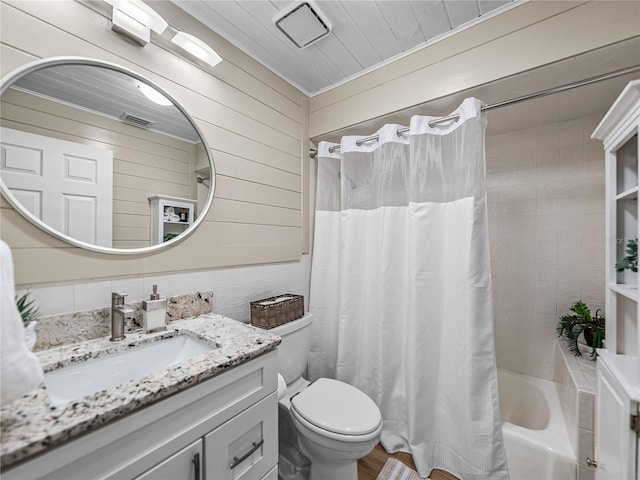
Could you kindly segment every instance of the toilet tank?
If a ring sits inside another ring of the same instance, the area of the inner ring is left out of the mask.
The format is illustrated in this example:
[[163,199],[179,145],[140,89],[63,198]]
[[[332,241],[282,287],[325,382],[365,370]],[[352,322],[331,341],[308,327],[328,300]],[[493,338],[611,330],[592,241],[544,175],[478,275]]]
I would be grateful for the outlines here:
[[306,369],[308,355],[310,347],[312,314],[308,313],[301,318],[287,323],[269,330],[269,332],[280,336],[282,340],[278,348],[278,371],[283,377],[288,386],[303,375]]

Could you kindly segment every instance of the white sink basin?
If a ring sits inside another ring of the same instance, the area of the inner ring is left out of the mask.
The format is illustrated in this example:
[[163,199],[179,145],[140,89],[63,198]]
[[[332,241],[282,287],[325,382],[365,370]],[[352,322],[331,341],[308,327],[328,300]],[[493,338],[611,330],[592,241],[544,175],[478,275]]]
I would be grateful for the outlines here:
[[100,358],[45,373],[44,380],[52,405],[61,405],[97,392],[114,387],[128,381],[141,378],[154,372],[180,363],[213,350],[217,348],[186,335],[180,335],[137,347],[126,351],[114,353]]

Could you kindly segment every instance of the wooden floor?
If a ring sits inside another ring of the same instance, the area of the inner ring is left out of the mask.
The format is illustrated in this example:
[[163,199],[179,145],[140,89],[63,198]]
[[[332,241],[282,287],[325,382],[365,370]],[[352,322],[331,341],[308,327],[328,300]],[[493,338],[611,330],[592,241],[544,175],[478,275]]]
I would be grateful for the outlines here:
[[[414,470],[416,470],[415,464],[411,455],[407,453],[402,453],[388,454],[385,450],[379,443],[372,452],[358,461],[358,480],[375,480],[382,469],[384,464],[389,457],[393,457],[400,461]],[[440,470],[433,470],[430,475],[430,480],[459,480],[455,476]]]

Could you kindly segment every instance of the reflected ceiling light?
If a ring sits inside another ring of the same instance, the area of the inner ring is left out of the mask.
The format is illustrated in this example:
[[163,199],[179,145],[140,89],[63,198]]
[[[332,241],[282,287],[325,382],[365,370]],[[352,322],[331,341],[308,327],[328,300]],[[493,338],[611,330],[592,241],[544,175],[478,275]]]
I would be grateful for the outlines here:
[[299,48],[305,47],[315,42],[328,35],[331,31],[332,27],[330,23],[314,3],[310,1],[295,2],[276,13],[273,18],[273,22],[280,31]]
[[137,83],[138,89],[150,100],[158,105],[167,106],[173,105],[173,102],[167,98],[162,94],[152,87],[144,83]]
[[104,0],[109,4],[113,6],[112,15],[112,30],[113,30],[133,40],[143,46],[150,42],[150,30],[160,34],[167,28],[168,24],[161,16],[145,3],[140,0]]
[[217,65],[222,59],[212,48],[201,40],[194,36],[184,32],[179,32],[172,38],[172,42],[180,47],[192,55],[212,66]]

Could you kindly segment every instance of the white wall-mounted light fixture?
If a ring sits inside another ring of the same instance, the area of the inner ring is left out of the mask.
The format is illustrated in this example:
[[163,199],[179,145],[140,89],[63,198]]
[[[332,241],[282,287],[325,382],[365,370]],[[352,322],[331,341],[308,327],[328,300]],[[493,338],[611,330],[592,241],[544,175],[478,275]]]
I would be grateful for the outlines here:
[[203,61],[211,66],[217,65],[222,59],[210,46],[195,36],[180,31],[172,38],[172,42],[177,45],[190,54]]
[[298,1],[277,12],[273,18],[273,22],[282,33],[299,48],[308,46],[326,36],[331,32],[332,26],[315,4],[311,1]]
[[112,14],[112,30],[113,30],[131,39],[143,46],[150,42],[150,31],[152,30],[160,35],[167,28],[168,24],[161,16],[145,3],[140,0],[104,0],[113,7]]

